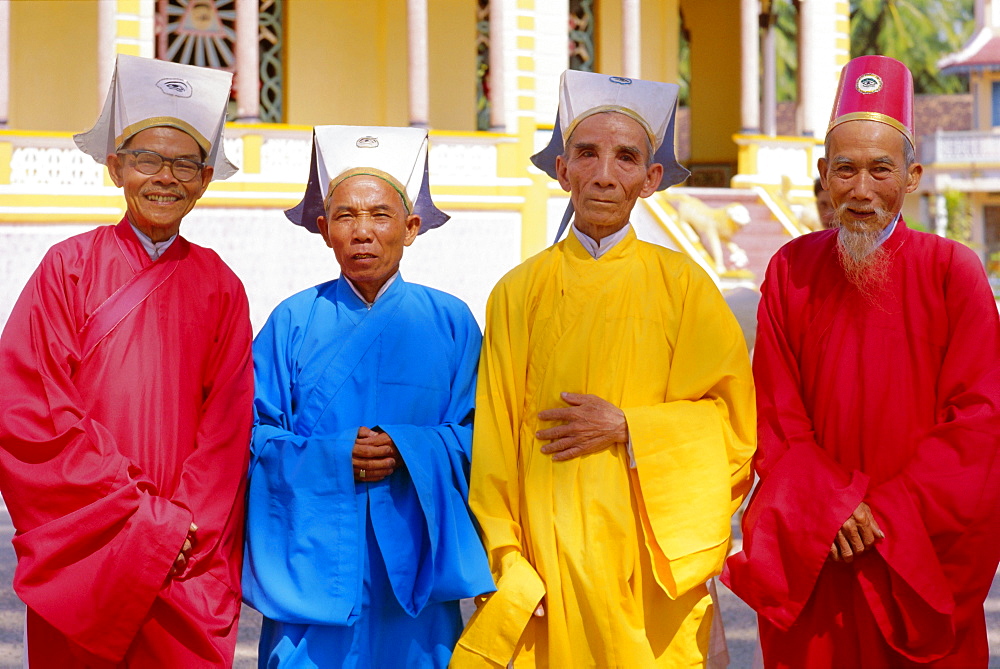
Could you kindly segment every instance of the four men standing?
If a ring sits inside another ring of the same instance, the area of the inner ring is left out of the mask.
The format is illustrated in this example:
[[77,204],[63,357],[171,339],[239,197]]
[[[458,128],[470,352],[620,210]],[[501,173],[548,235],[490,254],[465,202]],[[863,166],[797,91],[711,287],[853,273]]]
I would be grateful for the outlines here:
[[[239,602],[243,496],[252,403],[254,416],[243,593],[264,615],[259,666],[700,666],[709,658],[714,606],[705,583],[723,568],[732,516],[749,490],[756,428],[761,444],[753,463],[761,481],[744,518],[744,551],[730,559],[724,579],[760,614],[761,641],[767,666],[897,666],[906,662],[984,665],[988,654],[982,604],[999,560],[1000,320],[980,263],[962,246],[908,229],[899,214],[904,194],[917,188],[922,168],[913,160],[912,84],[906,67],[891,59],[865,56],[845,68],[819,169],[839,226],[789,243],[772,259],[763,288],[754,367],[760,425],[756,425],[748,356],[740,329],[713,282],[686,256],[638,240],[630,222],[637,200],[686,178],[672,153],[676,85],[566,71],[551,145],[532,159],[570,194],[569,237],[509,272],[490,295],[485,341],[465,304],[444,293],[403,281],[398,270],[404,247],[448,218],[432,206],[426,180],[427,132],[410,128],[316,127],[306,196],[288,218],[321,235],[340,265],[341,277],[293,296],[277,307],[253,345],[257,400],[251,402],[250,331],[243,287],[217,256],[178,237],[178,227],[212,179],[232,172],[220,148],[228,74],[121,56],[104,113],[79,146],[106,165],[128,201],[125,220],[53,246],[23,293],[0,340],[0,373],[12,389],[0,401],[0,484],[17,530],[15,589],[27,605],[27,660],[39,666],[222,666],[232,662]],[[458,599],[476,596],[477,610],[463,634]]]

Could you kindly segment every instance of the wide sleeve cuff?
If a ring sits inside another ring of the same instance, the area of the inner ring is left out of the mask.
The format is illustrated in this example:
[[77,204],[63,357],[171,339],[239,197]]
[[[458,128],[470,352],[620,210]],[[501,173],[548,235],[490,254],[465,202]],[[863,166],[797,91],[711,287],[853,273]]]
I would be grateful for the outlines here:
[[882,560],[858,560],[858,580],[867,602],[886,640],[894,650],[914,661],[927,662],[941,657],[952,648],[954,641],[953,615],[955,604],[950,587],[916,505],[903,480],[898,477],[873,489],[866,500],[886,537],[875,546]]
[[743,517],[744,540],[743,551],[729,558],[722,580],[752,608],[781,629],[786,630],[794,623],[810,596],[838,531],[863,500],[868,487],[869,477],[860,471],[847,473],[814,445],[799,445],[787,451],[766,478],[762,479]]
[[680,401],[649,407],[625,409],[637,465],[632,476],[638,479],[638,494],[647,544],[653,555],[657,579],[671,597],[675,597],[704,582],[721,570],[730,534],[731,475],[722,420],[713,401],[707,399],[699,401]]
[[481,602],[477,601],[478,607],[461,636],[455,649],[450,666],[457,669],[476,667],[500,666],[505,667],[513,656],[518,643],[535,610],[545,594],[545,587],[536,570],[521,556],[506,568],[497,585],[497,591]]

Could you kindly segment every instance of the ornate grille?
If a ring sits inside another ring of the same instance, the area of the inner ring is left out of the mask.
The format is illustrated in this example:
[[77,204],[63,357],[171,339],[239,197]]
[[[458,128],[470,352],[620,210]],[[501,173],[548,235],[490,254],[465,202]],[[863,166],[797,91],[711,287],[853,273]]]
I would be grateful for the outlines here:
[[283,65],[281,57],[283,44],[283,18],[284,0],[260,0],[259,16],[260,92],[260,117],[263,122],[279,123],[283,122]]
[[489,0],[478,0],[476,25],[477,29],[476,41],[477,55],[477,76],[476,80],[477,110],[477,129],[483,131],[489,130],[491,126],[490,76],[489,61],[490,37],[490,19]]
[[569,23],[569,65],[570,69],[592,72],[594,68],[594,0],[570,0]]
[[236,12],[234,0],[158,0],[156,17],[157,57],[164,60],[231,71],[235,71]]

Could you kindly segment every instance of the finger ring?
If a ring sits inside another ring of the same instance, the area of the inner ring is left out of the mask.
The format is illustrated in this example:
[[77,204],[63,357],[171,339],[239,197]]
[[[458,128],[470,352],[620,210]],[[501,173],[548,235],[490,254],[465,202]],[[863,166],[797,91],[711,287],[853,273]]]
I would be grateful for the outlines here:
[[363,467],[361,470],[360,468],[359,476],[361,479],[365,479],[366,477],[366,471]]

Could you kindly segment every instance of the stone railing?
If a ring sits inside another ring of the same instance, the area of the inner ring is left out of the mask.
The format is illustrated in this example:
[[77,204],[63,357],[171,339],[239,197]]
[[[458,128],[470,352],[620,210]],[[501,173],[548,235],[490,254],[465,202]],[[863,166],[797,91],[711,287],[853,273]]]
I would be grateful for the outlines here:
[[918,140],[918,161],[926,165],[943,164],[953,164],[967,166],[971,164],[1000,164],[1000,132],[988,131],[939,131],[931,135],[921,136]]
[[[120,195],[107,178],[105,168],[77,149],[70,133],[22,133],[0,130],[0,220],[20,221],[26,212],[40,212],[53,206],[63,208],[68,216],[89,214],[111,220],[121,214],[110,205]],[[298,201],[308,177],[312,137],[311,127],[297,126],[232,124],[226,128],[225,148],[228,159],[242,169],[225,182],[213,181],[205,200],[215,206],[257,206],[286,208]],[[517,191],[528,181],[523,178],[500,177],[501,146],[517,142],[515,137],[501,134],[431,132],[429,163],[432,187],[466,206],[475,206],[476,201],[515,204],[524,200]],[[490,193],[478,198],[475,188],[488,188]]]

